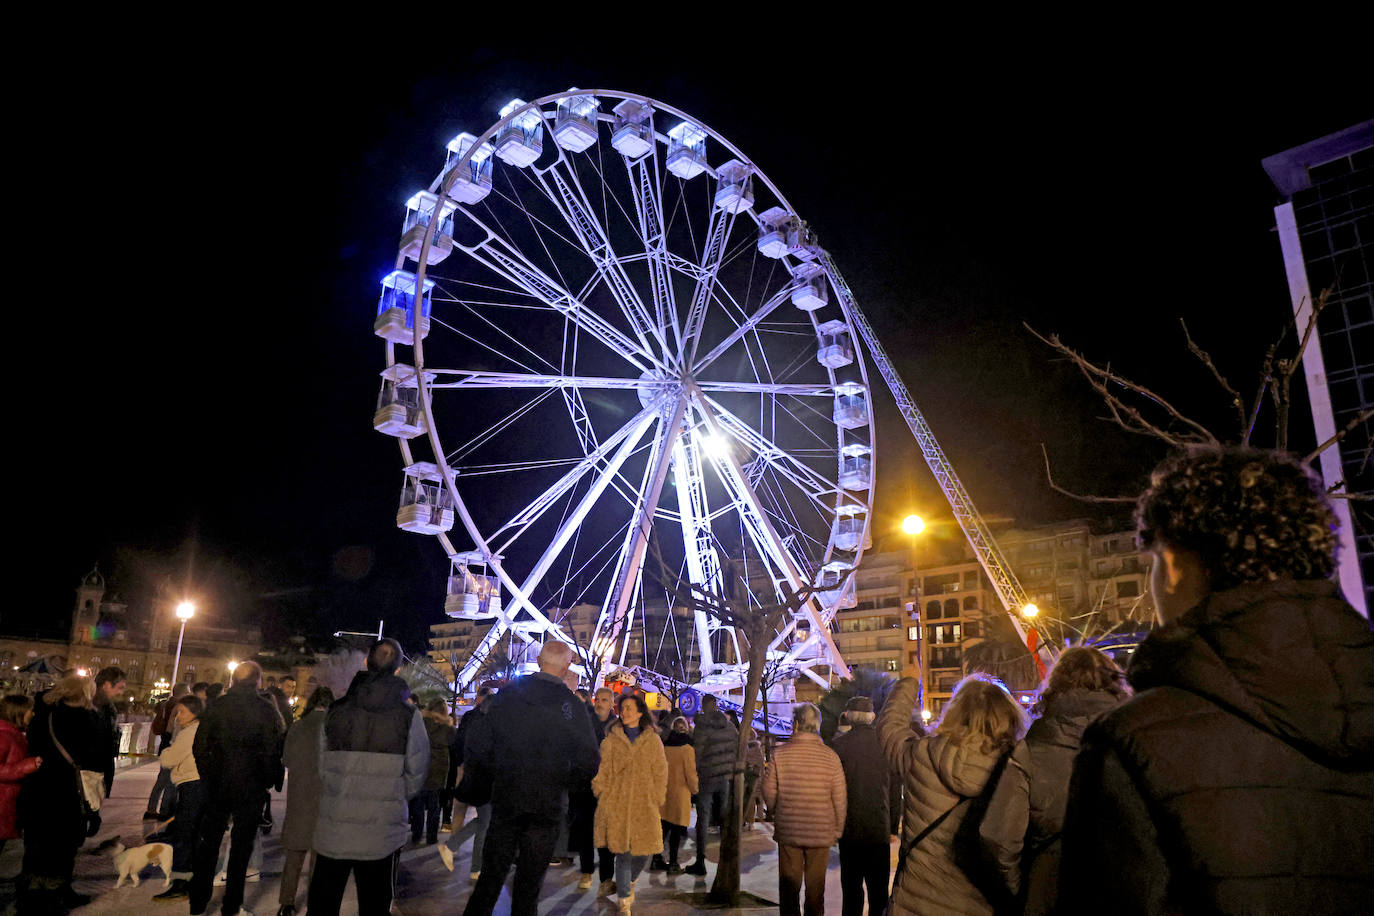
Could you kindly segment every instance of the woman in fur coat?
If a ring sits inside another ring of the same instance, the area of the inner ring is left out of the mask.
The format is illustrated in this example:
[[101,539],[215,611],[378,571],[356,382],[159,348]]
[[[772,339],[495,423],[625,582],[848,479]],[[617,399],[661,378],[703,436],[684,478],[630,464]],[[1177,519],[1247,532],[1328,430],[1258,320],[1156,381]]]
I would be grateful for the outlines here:
[[667,764],[663,744],[651,722],[641,696],[624,695],[619,704],[619,721],[610,727],[601,745],[601,765],[591,787],[598,800],[594,830],[595,846],[609,848],[615,854],[616,886],[621,916],[630,915],[634,894],[634,882],[651,855],[662,853],[663,849],[660,812],[666,796]]

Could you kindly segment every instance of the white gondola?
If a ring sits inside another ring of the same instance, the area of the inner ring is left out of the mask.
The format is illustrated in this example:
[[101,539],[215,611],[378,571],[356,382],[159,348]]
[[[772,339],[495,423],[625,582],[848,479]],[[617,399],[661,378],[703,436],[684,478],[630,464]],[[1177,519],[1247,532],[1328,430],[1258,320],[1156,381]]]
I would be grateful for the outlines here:
[[[542,115],[539,108],[530,108],[503,124],[496,136],[495,149],[496,155],[509,165],[522,168],[532,165],[542,153]],[[501,108],[499,117],[504,118],[526,105],[526,101],[516,98]]]
[[817,330],[819,341],[817,359],[820,364],[832,369],[841,368],[853,363],[855,353],[848,326],[843,322],[836,319],[819,324]]
[[872,467],[871,450],[867,445],[851,444],[843,447],[841,451],[838,482],[843,489],[856,490],[870,489],[872,481]]
[[419,322],[420,338],[426,337],[429,331],[431,303],[431,293],[435,282],[426,278],[417,315],[415,299],[416,275],[408,271],[394,270],[382,279],[382,291],[373,330],[380,337],[398,344],[413,344],[415,323]]
[[789,229],[787,239],[787,253],[802,261],[812,261],[819,255],[819,245],[814,234],[804,222],[797,221]]
[[792,272],[797,284],[791,295],[792,304],[805,311],[814,311],[828,305],[828,284],[823,268],[817,263],[802,263]]
[[836,561],[827,564],[821,568],[816,593],[816,597],[824,607],[832,611],[852,608],[857,605],[856,587],[853,567],[846,563]]
[[[492,190],[493,155],[494,147],[489,143],[482,143],[473,153],[467,165],[454,176],[446,194],[454,200],[468,204],[476,204],[486,198]],[[455,168],[469,149],[476,145],[478,139],[470,133],[461,133],[447,144],[446,171]]]
[[405,474],[397,517],[397,525],[404,530],[421,534],[439,534],[451,530],[454,522],[454,505],[451,497],[442,483],[442,478],[435,464],[428,462],[418,462],[405,468]]
[[411,366],[397,363],[383,372],[383,381],[373,422],[374,429],[384,434],[403,439],[412,439],[427,432],[425,416],[421,408],[415,370]]
[[497,617],[502,607],[499,577],[488,574],[486,561],[480,553],[470,552],[457,555],[451,559],[451,573],[448,578],[445,602],[445,614],[452,618],[471,620],[485,620]]
[[856,551],[862,544],[865,551],[871,547],[871,536],[867,530],[867,513],[863,506],[853,504],[844,504],[839,507],[833,527],[832,542],[837,549],[845,551]]
[[583,152],[597,141],[597,112],[600,105],[593,95],[579,95],[562,98],[557,104],[553,134],[559,146],[570,152]]
[[715,206],[724,211],[736,214],[753,206],[752,169],[741,161],[733,159],[721,165],[717,171],[718,184],[714,197]]
[[707,134],[703,129],[688,121],[683,121],[668,131],[669,142],[666,163],[666,169],[684,180],[688,180],[700,174],[707,168],[706,155],[706,142]]
[[612,146],[624,156],[633,159],[640,158],[652,150],[654,141],[652,122],[653,107],[634,100],[627,99],[613,107],[614,118],[612,124]]
[[845,382],[836,386],[833,411],[833,419],[836,425],[845,429],[854,429],[867,425],[869,421],[869,413],[864,386],[855,382]]
[[451,216],[457,205],[452,201],[446,200],[440,205],[439,197],[427,191],[420,191],[408,200],[400,246],[402,255],[418,263],[427,227],[433,222],[436,209],[439,213],[439,220],[425,261],[431,265],[440,263],[451,254],[453,245],[452,235],[453,227]]
[[759,224],[758,251],[766,257],[777,259],[782,258],[787,252],[787,239],[789,231],[795,220],[791,213],[780,207],[772,207],[759,215],[760,225]]

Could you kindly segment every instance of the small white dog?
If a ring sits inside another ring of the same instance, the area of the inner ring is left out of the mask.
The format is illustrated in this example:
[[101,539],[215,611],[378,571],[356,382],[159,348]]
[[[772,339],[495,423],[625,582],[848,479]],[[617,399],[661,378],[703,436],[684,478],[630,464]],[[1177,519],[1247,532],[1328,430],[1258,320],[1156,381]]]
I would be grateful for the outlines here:
[[164,871],[164,888],[170,887],[173,856],[173,848],[168,844],[159,842],[128,849],[119,843],[115,843],[109,851],[115,861],[118,877],[115,889],[119,888],[128,877],[136,888],[140,883],[140,871],[150,865],[156,865]]

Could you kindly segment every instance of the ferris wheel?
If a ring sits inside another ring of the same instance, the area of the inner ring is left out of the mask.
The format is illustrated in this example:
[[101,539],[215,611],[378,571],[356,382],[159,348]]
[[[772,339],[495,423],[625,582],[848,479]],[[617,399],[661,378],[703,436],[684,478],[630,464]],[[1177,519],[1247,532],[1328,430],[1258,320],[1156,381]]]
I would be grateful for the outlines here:
[[[408,201],[395,268],[382,281],[374,330],[385,342],[385,364],[374,427],[398,439],[404,466],[398,525],[438,539],[452,564],[444,606],[451,617],[494,623],[458,677],[466,684],[502,639],[529,646],[551,637],[592,649],[608,666],[640,664],[661,672],[693,670],[692,686],[721,693],[741,688],[746,673],[740,635],[703,613],[694,614],[682,639],[664,629],[653,647],[643,621],[673,607],[664,579],[687,580],[719,595],[739,581],[758,602],[775,603],[785,587],[814,589],[811,600],[773,633],[768,652],[786,671],[827,684],[827,674],[849,675],[829,631],[836,610],[854,606],[853,573],[870,541],[875,444],[866,363],[855,347],[852,294],[795,209],[747,155],[701,121],[659,101],[623,91],[573,89],[529,102],[513,99],[484,133],[455,136],[437,178]],[[594,608],[594,629],[579,636],[561,622],[576,607]]]

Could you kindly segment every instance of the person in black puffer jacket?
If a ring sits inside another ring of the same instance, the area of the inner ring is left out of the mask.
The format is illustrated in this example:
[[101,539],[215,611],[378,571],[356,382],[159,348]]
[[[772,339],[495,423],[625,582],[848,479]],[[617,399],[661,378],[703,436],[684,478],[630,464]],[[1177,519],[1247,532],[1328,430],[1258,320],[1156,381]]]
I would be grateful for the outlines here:
[[1057,659],[1033,711],[1039,716],[1012,754],[979,825],[980,843],[989,874],[1000,875],[1007,901],[1016,901],[1017,912],[1040,915],[1054,912],[1059,875],[1060,841],[1072,768],[1084,729],[1095,717],[1120,705],[1129,695],[1123,671],[1105,653],[1085,645],[1067,649]]
[[511,894],[512,916],[532,916],[536,911],[540,889],[566,812],[568,792],[596,774],[601,759],[585,705],[563,682],[573,657],[569,645],[549,639],[540,650],[538,672],[518,679],[487,701],[487,712],[476,719],[464,741],[464,766],[475,764],[493,773],[492,818],[483,855],[482,871],[464,912],[468,916],[490,916],[513,863],[516,869]]
[[1367,621],[1343,600],[1334,581],[1337,522],[1320,481],[1294,459],[1273,453],[1213,448],[1173,458],[1156,470],[1136,509],[1141,541],[1155,553],[1151,582],[1161,625],[1140,645],[1127,669],[1136,697],[1088,726],[1075,764],[1063,835],[1059,911],[1073,913],[1368,914],[1374,891],[1374,640]]
[[706,874],[707,829],[714,809],[726,812],[738,741],[738,730],[729,718],[719,711],[717,697],[708,694],[701,699],[701,711],[694,718],[693,744],[695,753],[699,787],[696,805],[696,860],[685,869],[688,874],[702,876]]

